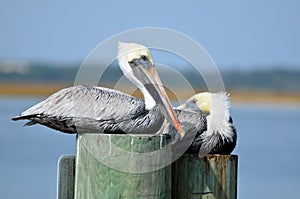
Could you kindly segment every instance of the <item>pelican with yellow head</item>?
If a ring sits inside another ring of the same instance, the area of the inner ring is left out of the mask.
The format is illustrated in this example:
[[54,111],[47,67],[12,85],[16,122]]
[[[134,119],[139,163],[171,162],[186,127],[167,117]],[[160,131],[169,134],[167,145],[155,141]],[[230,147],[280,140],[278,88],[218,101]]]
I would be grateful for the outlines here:
[[236,146],[237,137],[236,130],[233,124],[233,121],[230,115],[229,108],[230,110],[230,101],[229,94],[225,92],[209,93],[211,92],[205,92],[196,94],[187,100],[184,104],[180,105],[177,109],[180,109],[192,111],[199,112],[205,116],[206,120],[206,131],[199,133],[189,150],[193,152],[200,151],[200,154],[230,154]]

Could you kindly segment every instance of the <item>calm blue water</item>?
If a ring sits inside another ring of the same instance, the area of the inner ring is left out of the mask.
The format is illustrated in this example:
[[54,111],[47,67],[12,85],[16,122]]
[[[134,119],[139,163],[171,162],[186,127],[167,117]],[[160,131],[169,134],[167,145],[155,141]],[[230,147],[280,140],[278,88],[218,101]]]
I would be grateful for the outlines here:
[[66,135],[39,125],[24,128],[23,126],[26,122],[14,122],[9,119],[32,105],[41,100],[39,99],[27,98],[0,98],[0,183],[0,198],[14,199],[21,198],[40,199],[38,198],[49,199],[56,198],[57,161],[61,155],[68,154],[75,154],[75,135]]
[[[244,199],[261,198],[295,198],[299,197],[300,191],[300,160],[299,156],[300,148],[300,107],[294,106],[287,106],[271,105],[267,106],[259,105],[237,105],[232,108],[232,115],[238,131],[238,145],[234,152],[239,155],[239,165],[238,198]],[[0,198],[11,198],[52,199],[56,197],[57,161],[61,155],[70,154],[75,154],[75,136],[60,133],[42,126],[22,127],[25,122],[14,122],[9,119],[41,100],[36,98],[5,98],[1,97],[0,103]]]

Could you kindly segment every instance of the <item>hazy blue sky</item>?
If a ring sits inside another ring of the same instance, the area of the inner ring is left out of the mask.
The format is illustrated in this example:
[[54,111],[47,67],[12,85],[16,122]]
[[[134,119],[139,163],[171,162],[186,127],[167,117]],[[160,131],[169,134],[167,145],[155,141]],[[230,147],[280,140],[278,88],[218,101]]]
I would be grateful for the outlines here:
[[91,1],[55,0],[48,1],[32,0],[0,0],[0,23],[1,27],[0,40],[0,59],[40,60],[59,62],[69,62],[82,61],[92,48],[111,35],[133,28],[154,26],[174,29],[192,37],[206,49],[219,67],[224,69],[232,67],[249,68],[253,66],[271,65],[285,63],[295,68],[300,67],[300,0],[250,0],[246,1],[234,0],[221,1],[211,0],[163,0],[141,1]]

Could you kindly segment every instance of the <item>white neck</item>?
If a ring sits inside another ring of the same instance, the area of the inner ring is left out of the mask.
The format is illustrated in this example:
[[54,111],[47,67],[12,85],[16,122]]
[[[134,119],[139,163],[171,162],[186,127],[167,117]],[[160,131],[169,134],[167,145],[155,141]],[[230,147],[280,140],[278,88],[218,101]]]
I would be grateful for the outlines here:
[[229,121],[229,113],[230,103],[229,96],[228,94],[224,92],[219,92],[221,93],[216,93],[212,94],[212,99],[211,110],[209,116],[207,116],[207,123],[208,135],[210,135],[214,133],[219,133],[222,137],[224,139],[228,139],[232,140],[233,134],[232,129],[232,125]]
[[229,120],[229,115],[230,101],[229,96],[227,93],[223,92],[218,92],[220,93],[214,93],[210,94],[212,95],[211,109],[210,111],[211,115],[215,115],[213,116],[219,119],[223,119],[227,121]]
[[148,92],[144,86],[138,89],[142,90],[141,91],[144,97],[145,104],[145,108],[148,110],[152,109],[156,104],[155,100],[153,98],[149,92]]
[[125,59],[125,56],[119,58],[119,64],[121,69],[123,73],[127,78],[128,79],[139,88],[142,93],[144,97],[145,104],[145,108],[148,110],[152,109],[156,104],[155,100],[153,99],[151,95],[146,89],[142,83],[135,77],[131,69],[131,68]]

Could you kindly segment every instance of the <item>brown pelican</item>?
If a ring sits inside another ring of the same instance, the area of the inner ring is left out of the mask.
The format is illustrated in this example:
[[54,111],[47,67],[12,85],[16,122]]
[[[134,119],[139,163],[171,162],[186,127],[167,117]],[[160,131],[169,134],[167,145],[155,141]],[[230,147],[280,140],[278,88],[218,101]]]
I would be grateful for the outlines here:
[[26,119],[30,121],[26,125],[32,125],[38,123],[63,132],[68,133],[93,132],[98,133],[127,133],[132,134],[139,133],[144,134],[157,132],[161,127],[165,118],[179,132],[181,136],[184,136],[184,132],[174,112],[154,66],[154,62],[148,49],[140,44],[130,43],[123,43],[119,42],[118,59],[120,67],[126,77],[140,89],[144,96],[144,102],[131,96],[112,89],[100,87],[85,86],[81,85],[63,89],[52,95],[43,101],[25,111],[19,116],[12,119],[15,120],[21,120]]
[[[206,117],[205,124],[206,129],[203,131],[193,132],[197,135],[193,135],[193,141],[188,141],[187,142],[190,131],[186,130],[187,134],[182,140],[178,140],[175,144],[174,150],[182,145],[186,145],[188,142],[189,148],[187,149],[187,153],[199,153],[200,155],[213,154],[230,154],[236,146],[237,136],[235,127],[233,125],[233,121],[229,113],[230,103],[229,95],[225,92],[213,93],[203,92],[205,93],[200,93],[193,96],[184,103],[175,109],[175,113],[179,109],[187,111],[194,111],[200,113]],[[173,137],[177,136],[174,129],[169,125],[166,125],[171,127],[164,131],[169,134]],[[179,115],[177,115],[182,125],[184,124]]]

